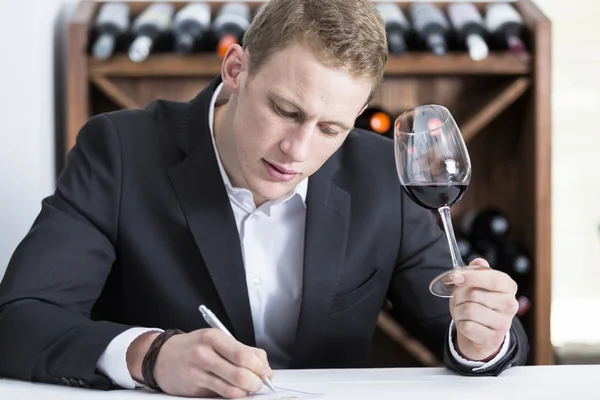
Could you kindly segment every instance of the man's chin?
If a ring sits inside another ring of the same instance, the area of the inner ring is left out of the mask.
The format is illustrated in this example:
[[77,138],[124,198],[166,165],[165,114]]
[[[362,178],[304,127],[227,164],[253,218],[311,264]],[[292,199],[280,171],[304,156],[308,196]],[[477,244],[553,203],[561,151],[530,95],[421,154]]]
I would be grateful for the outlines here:
[[276,182],[270,182],[261,182],[251,191],[255,194],[253,195],[266,201],[276,200],[284,196],[292,190],[295,186],[295,184],[284,184]]

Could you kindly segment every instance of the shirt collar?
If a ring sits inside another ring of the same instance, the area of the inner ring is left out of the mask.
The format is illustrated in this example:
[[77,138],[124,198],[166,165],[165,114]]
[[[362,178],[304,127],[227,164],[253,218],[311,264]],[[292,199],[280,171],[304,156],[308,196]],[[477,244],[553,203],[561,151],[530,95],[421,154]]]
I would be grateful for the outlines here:
[[[242,192],[250,192],[246,189],[238,188],[233,186],[225,171],[221,161],[217,147],[215,142],[213,125],[214,127],[214,112],[217,99],[223,88],[223,83],[221,82],[214,92],[210,102],[209,113],[209,128],[214,149],[220,172],[228,192],[234,194]],[[284,202],[298,194],[305,206],[308,184],[308,178],[305,178],[295,186],[293,190],[289,192],[281,198],[274,201],[273,204],[279,204]]]

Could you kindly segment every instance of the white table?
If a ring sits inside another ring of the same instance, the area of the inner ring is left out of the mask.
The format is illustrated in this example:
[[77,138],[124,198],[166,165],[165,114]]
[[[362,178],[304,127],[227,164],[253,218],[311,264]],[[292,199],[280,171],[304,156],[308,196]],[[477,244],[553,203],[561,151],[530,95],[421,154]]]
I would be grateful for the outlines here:
[[[442,368],[355,369],[349,370],[294,370],[276,371],[273,383],[278,388],[285,388],[317,394],[313,397],[281,389],[277,395],[264,392],[251,397],[257,399],[284,399],[288,400],[313,398],[325,400],[367,400],[390,399],[447,400],[451,399],[464,400],[472,399],[483,400],[549,399],[574,400],[600,399],[600,365],[582,365],[578,366],[537,366],[515,367],[506,371],[500,377],[464,377]],[[5,400],[76,400],[109,399],[113,400],[146,399],[174,399],[175,397],[158,394],[145,389],[109,391],[103,391],[24,382],[0,379],[0,399]]]

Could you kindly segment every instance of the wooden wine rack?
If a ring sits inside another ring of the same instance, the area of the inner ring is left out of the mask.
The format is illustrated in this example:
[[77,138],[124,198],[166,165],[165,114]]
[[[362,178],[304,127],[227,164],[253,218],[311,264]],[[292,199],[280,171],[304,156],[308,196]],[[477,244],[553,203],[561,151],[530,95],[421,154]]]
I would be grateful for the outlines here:
[[[507,213],[513,228],[513,238],[524,244],[531,254],[534,262],[534,282],[530,290],[533,307],[523,321],[531,343],[530,364],[554,364],[554,353],[550,337],[551,270],[551,23],[535,4],[528,0],[519,0],[514,4],[524,18],[527,30],[528,53],[516,55],[503,51],[492,51],[486,60],[472,61],[466,52],[451,52],[441,58],[424,51],[411,51],[400,56],[391,56],[381,89],[372,103],[380,105],[394,115],[420,104],[438,103],[450,108],[460,126],[470,152],[473,169],[472,182],[464,198],[453,210],[453,216],[458,219],[465,210],[495,205]],[[156,98],[186,101],[192,98],[220,72],[220,59],[212,53],[200,53],[188,56],[166,53],[151,54],[146,62],[134,63],[121,53],[106,61],[99,61],[89,56],[89,48],[93,35],[93,23],[101,1],[81,1],[68,24],[67,85],[67,110],[64,155],[72,147],[80,128],[92,115],[122,108],[141,108]],[[411,337],[387,312],[382,310],[374,343],[375,352],[392,354],[398,345],[420,365],[432,366],[441,364],[416,339]],[[130,3],[133,18],[151,3],[138,1]],[[407,12],[410,2],[397,2]],[[177,10],[189,2],[174,2]],[[248,2],[252,8],[257,8],[262,2]],[[210,3],[215,12],[222,3]],[[477,5],[481,10],[486,3],[478,1]],[[389,339],[389,343],[383,344],[382,337]],[[436,3],[445,8],[447,3]]]

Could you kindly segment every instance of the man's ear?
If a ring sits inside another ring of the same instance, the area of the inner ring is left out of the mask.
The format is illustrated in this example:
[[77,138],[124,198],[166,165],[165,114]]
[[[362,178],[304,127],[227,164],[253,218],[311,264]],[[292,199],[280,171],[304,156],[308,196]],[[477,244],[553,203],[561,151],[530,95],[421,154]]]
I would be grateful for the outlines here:
[[244,83],[246,75],[248,58],[246,53],[242,47],[238,44],[233,44],[228,49],[222,62],[221,71],[221,75],[224,86],[226,90],[233,94],[237,94],[237,93]]
[[359,112],[357,116],[357,117],[361,115],[368,107],[368,103],[366,104],[365,104],[361,110]]

